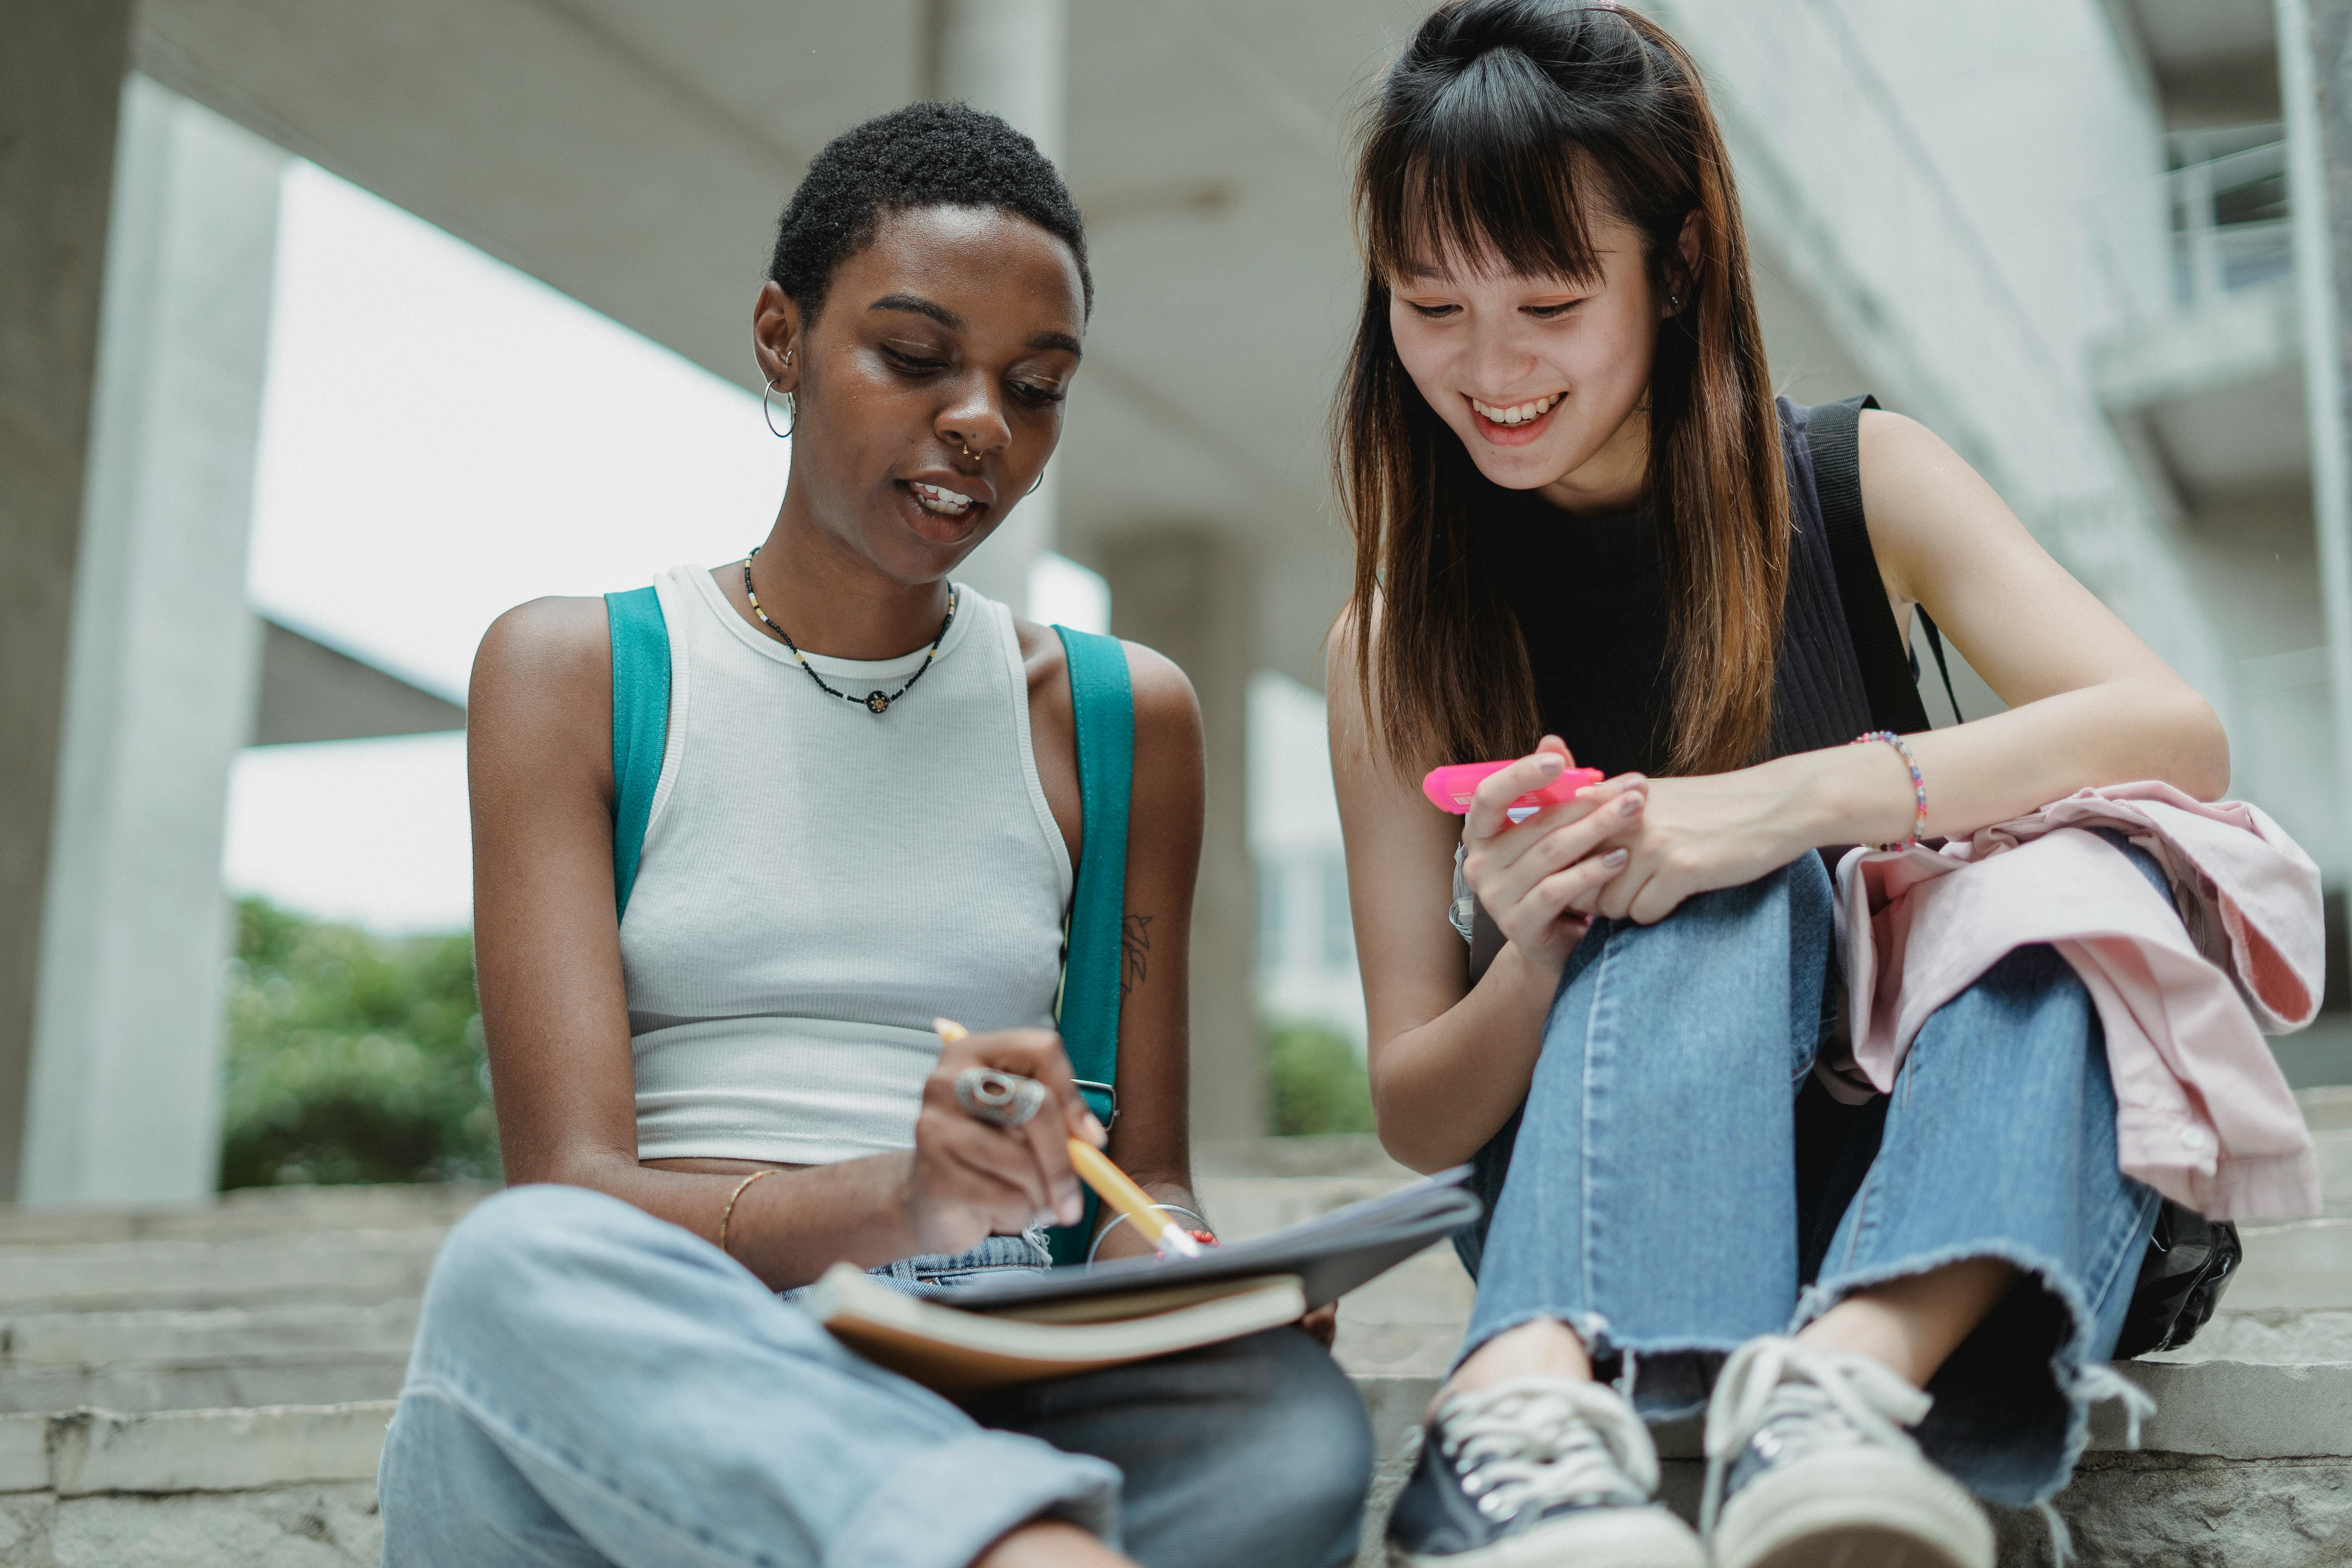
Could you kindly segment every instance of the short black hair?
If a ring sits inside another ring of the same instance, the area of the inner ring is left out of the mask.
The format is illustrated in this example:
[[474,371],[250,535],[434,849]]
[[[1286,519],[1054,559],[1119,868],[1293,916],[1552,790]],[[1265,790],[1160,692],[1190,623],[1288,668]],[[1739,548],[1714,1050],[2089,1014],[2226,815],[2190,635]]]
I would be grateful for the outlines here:
[[928,205],[991,206],[1025,218],[1068,246],[1076,259],[1089,315],[1093,292],[1082,217],[1056,170],[1032,140],[997,117],[961,103],[917,102],[866,121],[831,140],[817,155],[780,216],[768,277],[814,319],[841,263],[872,241],[885,215]]

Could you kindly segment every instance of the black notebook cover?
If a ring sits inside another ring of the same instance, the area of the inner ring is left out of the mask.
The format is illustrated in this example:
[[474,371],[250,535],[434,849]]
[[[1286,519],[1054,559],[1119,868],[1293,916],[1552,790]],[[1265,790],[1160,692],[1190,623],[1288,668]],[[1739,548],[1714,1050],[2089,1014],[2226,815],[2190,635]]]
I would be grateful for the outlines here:
[[1483,1209],[1478,1197],[1462,1188],[1472,1170],[1466,1164],[1433,1175],[1387,1195],[1351,1205],[1281,1231],[1217,1247],[1196,1258],[1139,1258],[978,1282],[932,1298],[936,1304],[984,1312],[1055,1301],[1097,1298],[1183,1285],[1287,1273],[1300,1278],[1309,1310],[1328,1304],[1476,1220]]

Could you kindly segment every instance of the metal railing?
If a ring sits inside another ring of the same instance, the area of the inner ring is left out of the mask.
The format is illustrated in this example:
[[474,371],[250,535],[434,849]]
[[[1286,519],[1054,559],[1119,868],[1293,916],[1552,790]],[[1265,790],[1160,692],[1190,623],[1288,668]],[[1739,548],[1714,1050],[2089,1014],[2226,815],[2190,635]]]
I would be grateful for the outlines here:
[[[2233,294],[2271,285],[2292,276],[2294,266],[2284,140],[2279,140],[2185,163],[2149,183],[2101,195],[2087,204],[2092,254],[2105,316],[2117,327],[2137,324],[2169,314],[2193,313]],[[2158,266],[2146,266],[2150,237],[2164,242]]]

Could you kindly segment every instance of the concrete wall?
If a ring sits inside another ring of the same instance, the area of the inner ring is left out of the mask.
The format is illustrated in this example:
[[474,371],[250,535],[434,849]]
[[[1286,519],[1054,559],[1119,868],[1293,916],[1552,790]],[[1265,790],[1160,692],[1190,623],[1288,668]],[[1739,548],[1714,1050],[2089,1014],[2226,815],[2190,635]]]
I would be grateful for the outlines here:
[[0,208],[10,219],[0,225],[0,1202],[16,1195],[25,1088],[29,1075],[59,747],[66,725],[66,652],[71,624],[120,97],[131,37],[129,0],[78,0],[0,10]]
[[2160,110],[2099,0],[1977,0],[1959,5],[1922,0],[1839,0],[1834,8],[1874,83],[1883,88],[1962,214],[1973,224],[2003,282],[2078,390],[2087,385],[2084,348],[2096,328],[2097,283],[2088,277],[2087,222],[2094,209],[2131,228],[2120,236],[2112,258],[2143,279],[2161,276],[2167,216],[2150,183],[2166,167]]
[[252,731],[259,628],[245,605],[245,560],[268,341],[282,152],[188,100],[135,76],[125,84],[72,633],[20,1195],[26,1201],[158,1201],[209,1193],[216,1180],[224,964],[231,929],[219,879],[228,771]]
[[1113,544],[1102,567],[1112,590],[1112,629],[1117,636],[1150,646],[1178,663],[1192,679],[1202,712],[1207,770],[1206,827],[1192,926],[1190,1008],[1192,1127],[1195,1138],[1244,1138],[1265,1131],[1265,1088],[1254,993],[1255,877],[1245,831],[1248,680],[1256,665],[1251,644],[1253,562],[1245,550],[1223,531],[1197,525],[1171,525],[1123,536]]

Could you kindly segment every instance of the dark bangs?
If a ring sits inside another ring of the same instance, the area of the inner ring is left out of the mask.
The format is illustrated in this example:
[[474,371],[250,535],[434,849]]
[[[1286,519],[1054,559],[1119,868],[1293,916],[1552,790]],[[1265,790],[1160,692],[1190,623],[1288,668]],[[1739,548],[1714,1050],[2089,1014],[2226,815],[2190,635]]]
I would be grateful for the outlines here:
[[1633,216],[1605,174],[1610,128],[1580,112],[1527,52],[1507,47],[1489,50],[1443,79],[1426,79],[1409,68],[1394,71],[1384,84],[1381,111],[1363,144],[1354,192],[1371,274],[1385,283],[1402,279],[1418,263],[1492,261],[1515,273],[1591,283],[1601,274],[1589,226],[1595,216]]

